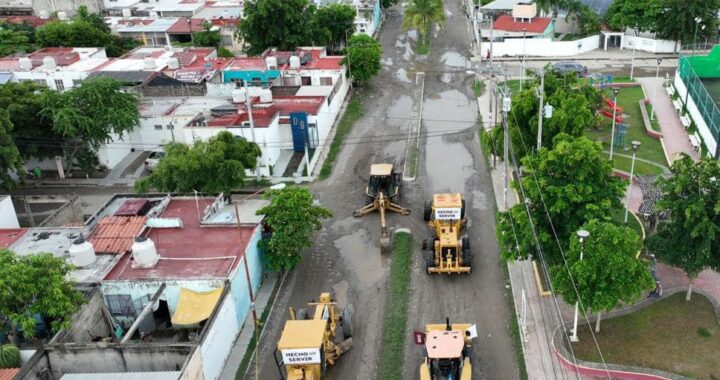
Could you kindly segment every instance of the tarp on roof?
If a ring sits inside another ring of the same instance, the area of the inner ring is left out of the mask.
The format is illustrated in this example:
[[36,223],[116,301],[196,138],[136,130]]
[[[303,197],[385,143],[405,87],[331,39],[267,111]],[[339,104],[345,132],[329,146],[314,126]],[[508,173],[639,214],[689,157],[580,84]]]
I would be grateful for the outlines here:
[[210,317],[218,302],[223,290],[223,286],[208,292],[197,292],[185,288],[181,288],[177,307],[171,319],[172,325],[193,325],[203,321]]
[[161,372],[138,372],[116,373],[86,373],[66,374],[61,377],[60,380],[144,380],[148,379],[159,380],[175,380],[179,378],[182,373],[179,371],[165,371]]

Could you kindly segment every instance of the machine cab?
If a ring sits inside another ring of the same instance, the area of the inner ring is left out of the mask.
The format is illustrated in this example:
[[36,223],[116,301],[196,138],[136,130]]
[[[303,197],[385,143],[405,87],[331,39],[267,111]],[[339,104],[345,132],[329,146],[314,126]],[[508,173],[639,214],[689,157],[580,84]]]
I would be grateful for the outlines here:
[[327,321],[323,319],[313,320],[287,320],[274,356],[282,380],[320,380],[325,378],[326,363],[323,343],[325,339]]
[[427,354],[426,361],[421,365],[420,372],[420,376],[422,380],[461,380],[470,379],[471,367],[468,356],[466,341],[465,332],[460,330],[432,330],[426,333],[426,340],[425,347]]

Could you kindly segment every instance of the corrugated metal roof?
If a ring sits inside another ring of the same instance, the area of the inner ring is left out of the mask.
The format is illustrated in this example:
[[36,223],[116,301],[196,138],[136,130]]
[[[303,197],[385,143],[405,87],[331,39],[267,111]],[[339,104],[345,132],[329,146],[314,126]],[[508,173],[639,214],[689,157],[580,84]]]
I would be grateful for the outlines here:
[[93,245],[96,252],[122,254],[130,250],[135,237],[139,235],[143,228],[147,218],[144,216],[109,216],[101,219],[93,232],[88,239]]
[[115,373],[88,373],[66,374],[61,377],[60,380],[145,380],[149,379],[156,380],[177,380],[182,373],[178,371],[165,371],[163,372],[137,372]]
[[13,380],[17,374],[18,373],[20,372],[20,368],[13,368],[9,369],[0,369],[0,380]]

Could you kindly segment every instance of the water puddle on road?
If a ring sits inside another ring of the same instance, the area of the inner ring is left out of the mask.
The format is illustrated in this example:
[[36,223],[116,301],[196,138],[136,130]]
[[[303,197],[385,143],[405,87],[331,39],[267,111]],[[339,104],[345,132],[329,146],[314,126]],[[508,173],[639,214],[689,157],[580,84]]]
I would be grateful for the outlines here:
[[477,111],[475,104],[470,102],[466,95],[456,90],[442,91],[437,97],[426,98],[423,111],[423,125],[429,136],[425,142],[426,158],[426,173],[432,192],[463,191],[466,182],[473,173],[473,161],[472,156],[463,143],[466,133],[472,133]]
[[346,264],[346,267],[356,275],[361,284],[368,286],[374,285],[382,278],[384,271],[381,255],[378,248],[372,243],[372,238],[366,229],[359,229],[353,233],[342,237],[334,241],[334,245],[339,251]]
[[403,95],[398,98],[393,103],[387,110],[386,114],[388,119],[387,123],[393,126],[399,126],[406,125],[409,118],[412,112],[413,102],[411,97],[407,95]]
[[407,83],[412,83],[412,82],[408,77],[408,75],[405,69],[401,68],[396,71],[396,78],[401,81]]
[[409,30],[407,33],[407,35],[410,39],[415,40],[417,40],[417,31],[415,30]]
[[440,60],[447,66],[453,67],[464,68],[468,67],[468,61],[465,57],[458,53],[453,51],[449,51],[444,53]]

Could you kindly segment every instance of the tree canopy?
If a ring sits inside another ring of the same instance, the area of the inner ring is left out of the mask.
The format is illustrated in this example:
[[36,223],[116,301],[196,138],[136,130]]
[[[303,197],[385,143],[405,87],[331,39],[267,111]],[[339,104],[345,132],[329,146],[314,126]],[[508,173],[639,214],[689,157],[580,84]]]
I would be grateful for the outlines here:
[[261,154],[259,146],[227,131],[223,131],[206,141],[196,141],[192,147],[179,143],[170,144],[165,146],[166,155],[161,160],[150,176],[138,180],[135,185],[136,192],[146,192],[151,189],[163,192],[186,192],[199,191],[207,193],[218,193],[222,192],[229,195],[231,190],[244,186],[246,169],[254,169]]
[[[626,226],[618,226],[605,222],[591,221],[582,227],[591,233],[582,247],[577,237],[570,237],[570,249],[566,251],[567,267],[561,264],[550,269],[554,289],[568,304],[574,304],[580,295],[581,310],[591,310],[596,313],[611,311],[619,302],[632,303],[638,299],[644,291],[654,288],[654,280],[645,263],[635,257],[641,246],[640,238],[636,232]],[[583,259],[579,260],[581,248],[583,252]],[[596,330],[599,330],[599,314]]]
[[[560,262],[559,250],[553,234],[553,229],[562,244],[584,224],[592,220],[606,221],[611,219],[610,211],[621,207],[620,198],[624,192],[624,185],[620,179],[611,175],[612,167],[610,163],[603,155],[601,145],[584,137],[574,138],[566,134],[556,135],[552,149],[542,148],[539,155],[527,156],[522,160],[526,173],[521,180],[533,223],[537,229],[542,249],[549,264]],[[524,204],[518,204],[506,212],[499,213],[498,234],[501,247],[501,255],[506,259],[520,259],[536,253],[536,246]],[[516,234],[520,241],[516,245],[515,238]],[[518,226],[527,229],[518,231]],[[513,183],[514,187],[519,188],[519,184]]]
[[659,224],[657,233],[649,238],[647,242],[648,249],[670,264],[682,268],[691,279],[695,278],[704,268],[720,269],[720,161],[705,158],[696,163],[689,156],[685,155],[680,159],[674,162],[671,168],[672,176],[666,179],[661,177],[658,181],[663,195],[655,207],[660,211],[669,212],[670,218],[668,222]]
[[204,21],[202,25],[204,31],[192,33],[192,45],[199,47],[218,47],[221,41],[220,30],[212,30],[212,25],[209,21]]
[[315,6],[310,4],[307,0],[250,0],[245,2],[244,10],[245,18],[239,25],[237,33],[248,46],[247,53],[251,55],[258,55],[269,47],[276,47],[281,50],[292,50],[299,46],[308,45],[312,40],[312,24],[315,14]]
[[9,112],[5,109],[0,109],[0,181],[6,190],[14,190],[18,185],[10,174],[14,172],[19,176],[20,180],[24,179],[25,175],[24,163],[20,154],[12,139],[11,133],[13,125],[10,119]]
[[29,52],[33,50],[33,46],[30,42],[30,38],[26,32],[6,28],[4,24],[0,26],[0,56],[4,57],[8,55],[20,52]]
[[50,120],[41,116],[42,106],[41,98],[43,93],[50,90],[33,82],[24,81],[19,83],[9,82],[0,86],[0,109],[7,110],[13,126],[12,133],[13,141],[24,158],[35,157],[42,159],[62,154],[61,143],[63,138],[52,130],[52,124]]
[[265,198],[270,200],[271,204],[259,210],[256,214],[265,216],[264,222],[272,232],[272,236],[267,240],[261,240],[260,247],[265,254],[268,261],[269,268],[273,270],[289,270],[295,267],[302,259],[301,253],[304,249],[312,246],[314,233],[322,227],[322,220],[332,216],[331,211],[327,209],[313,204],[313,197],[308,189],[297,187],[290,187],[282,190],[273,190],[265,193]]
[[351,36],[354,31],[354,22],[356,14],[355,8],[349,4],[341,3],[336,3],[319,8],[316,12],[315,21],[320,33],[316,41],[328,47],[329,50],[336,51],[340,50],[339,47],[344,45],[346,36]]
[[346,49],[345,56],[341,62],[350,68],[351,76],[351,80],[356,80],[360,82],[367,82],[379,72],[381,68],[380,60],[382,56],[382,48],[376,40],[369,36],[364,34],[352,36],[349,41],[349,45]]
[[445,20],[444,4],[443,0],[412,0],[405,8],[402,25],[403,29],[417,29],[420,41],[427,44],[431,26],[436,25],[441,28]]
[[24,336],[31,337],[35,335],[36,322],[35,315],[39,314],[51,322],[52,330],[57,331],[68,326],[71,317],[79,308],[84,301],[82,294],[73,288],[73,282],[66,279],[73,267],[62,258],[58,258],[49,253],[40,253],[24,256],[18,255],[7,249],[1,249],[0,254],[0,319],[9,324],[17,339],[16,327],[20,325]]

